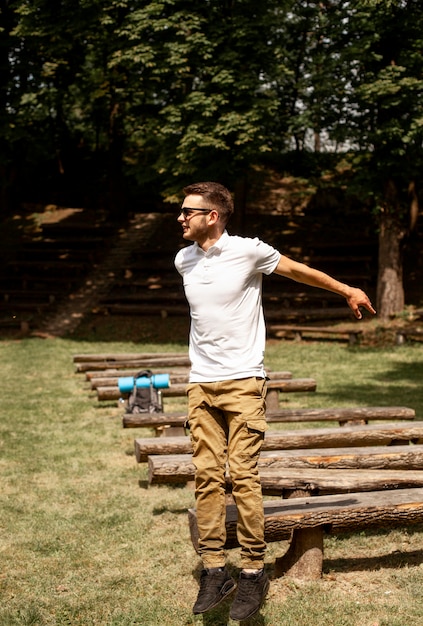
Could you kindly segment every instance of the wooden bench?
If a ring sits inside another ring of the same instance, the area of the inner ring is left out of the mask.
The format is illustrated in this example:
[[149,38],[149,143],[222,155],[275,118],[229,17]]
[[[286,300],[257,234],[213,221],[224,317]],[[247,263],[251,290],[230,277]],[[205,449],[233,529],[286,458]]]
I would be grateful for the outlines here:
[[[300,392],[314,392],[316,389],[316,381],[311,378],[307,378],[293,379],[284,379],[268,380],[267,385],[266,403],[269,409],[276,408],[279,402],[278,397],[279,392],[285,393]],[[112,387],[97,387],[97,397],[99,401],[118,400],[122,395],[117,385]],[[161,389],[162,397],[178,397],[186,395],[186,384],[175,384],[167,388]]]
[[123,316],[128,315],[149,315],[161,315],[163,318],[171,315],[180,317],[189,315],[188,303],[179,304],[162,302],[164,303],[126,304],[103,304],[102,307],[110,315],[119,315]]
[[[295,497],[328,495],[332,494],[381,490],[418,487],[423,487],[423,470],[414,471],[402,470],[372,470],[300,469],[285,468],[282,472],[273,468],[260,468],[260,477],[263,494],[267,496],[277,496],[285,499]],[[231,478],[228,472],[227,479],[227,492],[231,492],[232,488]]]
[[[127,370],[123,373],[116,370],[112,373],[108,371],[107,375],[103,375],[91,376],[90,381],[91,385],[91,389],[95,390],[99,387],[103,387],[118,386],[119,378],[123,376],[135,376],[139,373],[139,369],[134,370]],[[165,371],[162,368],[159,372],[155,367],[154,374],[163,373],[169,374],[171,385],[179,383],[188,384],[189,376],[189,370],[187,369],[178,371],[174,370],[170,371],[169,370]],[[292,373],[288,371],[280,371],[276,372],[269,372],[268,376],[270,380],[275,379],[292,379]]]
[[[265,524],[265,541],[269,543],[284,540],[290,540],[289,548],[283,557],[276,559],[275,568],[276,575],[286,574],[295,578],[311,580],[321,578],[323,563],[323,538],[325,532],[335,534],[361,531],[376,528],[390,529],[423,523],[423,488],[412,488],[393,491],[375,491],[300,498],[264,502]],[[226,530],[227,534],[226,549],[238,547],[236,535],[237,512],[235,505],[228,505],[226,509]],[[188,515],[191,539],[194,549],[198,551],[198,529],[195,509],[189,509]]]
[[10,316],[12,317],[4,318],[0,318],[0,328],[7,329],[19,329],[21,333],[25,334],[29,331],[32,320],[32,316],[23,318],[19,317],[15,315]]
[[73,363],[105,363],[103,362],[111,363],[114,367],[116,363],[138,361],[145,359],[153,359],[188,358],[188,352],[151,352],[133,353],[91,353],[73,354]]
[[[352,422],[362,422],[367,423],[371,420],[413,420],[415,416],[415,410],[407,407],[348,407],[346,408],[292,409],[281,409],[266,412],[266,422],[271,423],[284,423],[336,421],[342,426]],[[188,418],[186,413],[171,413],[167,414],[125,414],[122,419],[123,428],[153,427],[160,426],[183,426]]]
[[[260,465],[259,469],[262,491],[265,496],[277,496],[285,498],[301,495],[315,496],[356,491],[365,491],[417,487],[423,486],[423,470],[364,469],[288,468],[279,469]],[[181,484],[193,481],[195,468],[191,460],[185,474],[181,474],[181,468],[180,455],[155,456],[148,456],[148,481],[150,485]],[[232,490],[231,477],[227,470],[226,477],[226,487],[228,492]]]
[[[370,446],[360,447],[279,450],[262,451],[258,462],[259,470],[263,468],[272,468],[282,474],[286,468],[304,469],[397,470],[420,470],[423,466],[423,445]],[[194,480],[195,469],[191,454],[176,454],[172,455],[148,455],[148,471],[150,484],[166,483],[182,483]]]
[[125,359],[115,358],[111,355],[107,358],[95,360],[79,361],[75,361],[77,373],[92,371],[99,371],[112,368],[117,369],[124,369],[135,368],[142,369],[147,368],[180,366],[190,367],[190,360],[187,354],[178,354],[172,355],[171,353],[166,355],[140,355],[137,359],[136,355],[129,356]]
[[[423,443],[423,422],[413,422],[405,426],[401,423],[379,424],[370,424],[363,426],[346,426],[342,428],[308,428],[301,430],[289,430],[267,431],[264,436],[263,450],[299,450],[313,448],[348,448],[364,446],[389,446],[410,443]],[[146,462],[149,455],[166,454],[188,454],[192,452],[191,441],[189,437],[148,437],[135,439],[135,455],[138,462]]]
[[90,269],[90,263],[87,261],[69,261],[65,260],[47,261],[41,261],[21,260],[19,261],[9,261],[7,264],[7,270],[14,274],[21,273],[35,277],[44,272],[48,272],[49,275],[64,275],[67,273],[74,275],[80,275]]
[[403,328],[396,331],[396,344],[401,345],[405,344],[407,340],[423,341],[423,328]]
[[359,339],[363,332],[361,329],[339,329],[328,327],[289,325],[271,324],[267,327],[269,335],[273,335],[277,337],[293,337],[297,341],[301,341],[305,335],[314,338],[321,338],[322,335],[330,338],[347,340],[350,346],[358,343]]
[[[389,446],[410,443],[421,443],[423,439],[423,422],[413,422],[406,425],[401,423],[377,424],[339,428],[319,428],[300,430],[294,430],[266,431],[262,450],[290,450],[314,448],[347,448],[359,446]],[[192,450],[190,437],[176,436],[177,437],[142,438],[135,439],[135,454],[138,462],[147,462],[149,455],[190,454]]]

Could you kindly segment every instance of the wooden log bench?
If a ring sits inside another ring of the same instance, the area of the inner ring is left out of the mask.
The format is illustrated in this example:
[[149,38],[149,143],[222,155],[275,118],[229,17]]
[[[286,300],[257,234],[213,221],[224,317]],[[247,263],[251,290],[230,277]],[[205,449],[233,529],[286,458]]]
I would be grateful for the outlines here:
[[175,355],[169,354],[167,355],[156,355],[146,356],[140,355],[138,358],[134,355],[126,359],[108,358],[101,360],[76,361],[76,372],[99,371],[109,369],[112,367],[115,369],[124,369],[135,368],[142,369],[147,368],[180,366],[190,367],[190,361],[187,354]]
[[189,308],[187,303],[180,304],[166,303],[144,303],[142,304],[105,304],[101,307],[110,315],[131,316],[135,315],[138,316],[143,315],[152,316],[157,315],[162,317],[162,318],[170,316],[187,316],[189,313]]
[[[407,407],[348,407],[342,408],[296,409],[279,409],[275,411],[267,411],[266,416],[267,423],[284,423],[336,421],[342,426],[348,423],[355,422],[367,423],[371,420],[381,421],[388,420],[413,420],[415,416],[415,410]],[[123,428],[155,427],[160,426],[176,426],[180,427],[184,425],[188,417],[186,413],[171,413],[167,414],[125,414],[122,419]]]
[[[404,470],[364,470],[308,469],[286,468],[282,471],[266,467],[260,469],[260,476],[263,495],[276,496],[286,499],[295,497],[328,495],[332,494],[381,490],[391,490],[403,488],[423,487],[423,470],[412,471]],[[227,477],[227,492],[231,492],[232,488],[231,479],[228,472]]]
[[[267,543],[285,540],[289,540],[289,547],[284,556],[276,559],[275,568],[276,575],[284,574],[295,578],[313,580],[321,577],[323,566],[324,551],[323,541],[324,533],[336,534],[354,532],[378,528],[389,529],[423,523],[423,488],[404,489],[364,492],[313,497],[305,497],[286,500],[273,500],[264,502],[265,523],[265,539]],[[227,505],[226,510],[226,549],[238,547],[236,535],[237,512],[235,505]],[[198,529],[195,509],[189,509],[188,516],[191,539],[194,549],[198,551]]]
[[[357,491],[366,491],[418,487],[423,487],[423,470],[417,470],[365,469],[285,468],[281,469],[260,466],[259,471],[263,495],[287,498],[302,496],[316,496]],[[194,480],[194,466],[191,462],[190,474],[180,475],[180,455],[170,455],[166,456],[149,456],[148,461],[149,485],[180,484]],[[226,488],[229,493],[232,489],[230,472],[226,472]]]
[[[123,371],[124,373],[117,370],[113,373],[109,372],[105,375],[91,376],[90,380],[91,384],[91,389],[96,389],[99,387],[103,387],[118,386],[118,381],[121,376],[136,376],[140,369]],[[174,370],[170,371],[161,369],[160,373],[155,367],[153,374],[164,373],[169,374],[171,385],[180,383],[181,384],[188,384],[189,376],[189,370],[187,369],[178,371]],[[288,371],[280,371],[276,372],[269,372],[267,377],[271,380],[276,379],[292,379],[292,373]]]
[[306,336],[313,338],[322,338],[322,336],[336,339],[347,340],[350,346],[358,343],[359,339],[363,332],[362,329],[339,329],[331,327],[292,325],[268,324],[268,334],[278,337],[292,337],[297,341],[301,341]]
[[[267,387],[266,402],[269,409],[276,408],[279,402],[278,396],[279,392],[285,393],[298,392],[314,392],[316,389],[316,381],[312,378],[303,378],[293,379],[272,379],[267,382]],[[97,397],[99,401],[106,401],[119,399],[122,395],[117,386],[111,387],[97,387]],[[176,384],[161,390],[163,397],[177,397],[186,395],[186,384]]]
[[188,356],[188,352],[144,352],[140,353],[91,353],[73,354],[73,363],[98,363],[109,362],[113,365],[117,363],[125,362],[138,361],[145,359],[176,358],[184,358]]
[[[373,446],[342,448],[299,449],[262,451],[258,462],[259,472],[264,468],[272,468],[281,474],[288,468],[300,470],[308,469],[381,470],[421,470],[423,466],[423,444],[413,445]],[[150,484],[169,483],[182,483],[194,480],[195,469],[191,454],[176,454],[172,455],[148,455],[148,472]]]
[[[389,446],[410,443],[423,443],[423,422],[413,422],[406,425],[402,423],[377,424],[339,428],[319,428],[299,430],[266,431],[262,451],[277,450],[292,450],[314,448],[344,448],[368,446]],[[190,454],[192,450],[190,437],[186,436],[157,438],[151,437],[135,439],[135,454],[138,462],[147,462],[149,455]]]
[[405,344],[407,340],[423,341],[423,328],[403,328],[396,331],[396,344],[401,345]]
[[20,274],[30,275],[35,278],[35,277],[44,272],[48,273],[50,275],[60,276],[68,273],[74,275],[80,275],[90,269],[90,263],[87,261],[68,261],[64,258],[63,260],[49,261],[41,261],[23,260],[9,261],[6,266],[8,270],[13,274]]

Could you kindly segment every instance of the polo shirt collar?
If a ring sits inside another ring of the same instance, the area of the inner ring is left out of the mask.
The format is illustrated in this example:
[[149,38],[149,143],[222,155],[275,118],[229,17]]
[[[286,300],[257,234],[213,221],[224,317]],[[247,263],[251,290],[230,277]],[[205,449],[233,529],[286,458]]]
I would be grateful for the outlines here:
[[196,241],[195,245],[198,251],[207,256],[214,254],[218,254],[222,251],[225,244],[229,238],[229,233],[225,230],[220,237],[205,253]]

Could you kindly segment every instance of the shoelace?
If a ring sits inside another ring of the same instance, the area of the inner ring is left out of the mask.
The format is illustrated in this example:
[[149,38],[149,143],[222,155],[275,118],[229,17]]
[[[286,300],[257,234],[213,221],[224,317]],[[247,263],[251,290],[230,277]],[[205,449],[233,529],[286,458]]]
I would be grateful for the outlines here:
[[245,578],[241,578],[238,587],[237,600],[242,601],[246,601],[250,599],[252,592],[256,589],[257,581],[256,579]]
[[218,582],[221,582],[221,573],[217,572],[202,576],[200,582],[200,593],[207,593],[211,595],[215,593],[215,589],[211,585],[215,584],[216,586]]

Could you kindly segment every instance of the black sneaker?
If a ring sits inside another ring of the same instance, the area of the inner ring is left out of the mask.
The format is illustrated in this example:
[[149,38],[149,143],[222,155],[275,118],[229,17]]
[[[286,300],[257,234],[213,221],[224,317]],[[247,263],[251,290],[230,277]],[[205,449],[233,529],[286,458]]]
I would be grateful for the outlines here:
[[229,595],[236,588],[236,583],[225,568],[202,569],[200,580],[200,587],[197,598],[193,608],[193,614],[201,614],[215,607]]
[[257,573],[247,573],[241,572],[239,578],[237,592],[230,611],[230,615],[231,619],[240,621],[246,620],[254,615],[260,608],[268,591],[270,583],[267,575],[264,569]]

